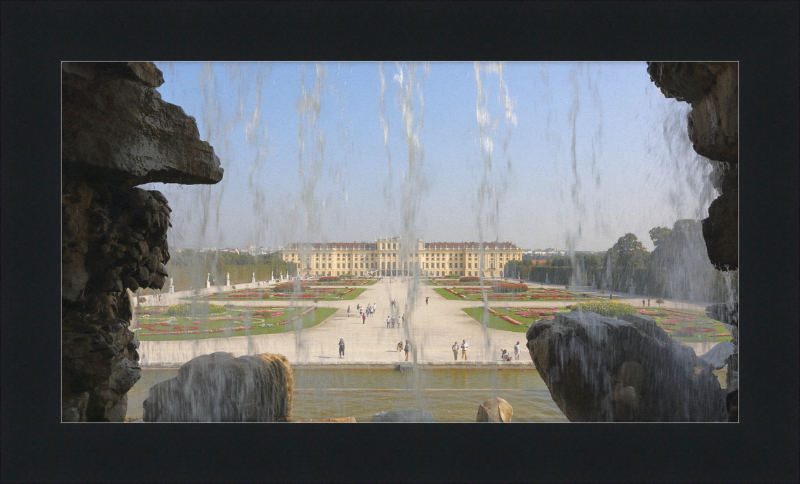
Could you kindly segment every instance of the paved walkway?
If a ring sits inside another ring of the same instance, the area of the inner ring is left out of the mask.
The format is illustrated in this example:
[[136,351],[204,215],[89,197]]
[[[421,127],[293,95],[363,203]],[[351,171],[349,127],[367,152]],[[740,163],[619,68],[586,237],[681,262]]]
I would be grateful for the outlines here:
[[[500,362],[501,349],[505,348],[513,353],[513,345],[519,340],[521,347],[520,361],[513,364],[533,365],[525,345],[525,334],[485,328],[460,309],[470,307],[481,307],[480,301],[447,300],[433,290],[435,286],[429,286],[421,282],[417,285],[409,278],[387,278],[374,285],[365,286],[366,291],[352,301],[320,301],[318,306],[338,308],[337,312],[313,328],[276,334],[202,339],[187,341],[142,341],[139,350],[141,366],[178,366],[197,356],[219,351],[230,352],[238,356],[247,354],[276,353],[285,355],[291,363],[338,365],[366,364],[378,365],[406,363],[404,353],[396,351],[397,343],[408,341],[412,344],[408,363],[456,364],[462,362],[459,350],[458,362],[453,359],[452,345],[465,339],[469,345],[468,362]],[[493,306],[535,307],[562,307],[574,302],[531,301],[506,303],[499,301],[489,303]],[[216,303],[240,306],[290,306],[291,302],[211,301]],[[377,303],[377,312],[363,323],[356,309],[356,304],[364,305]],[[668,301],[665,308],[702,310],[706,305]],[[386,328],[386,316],[398,317],[404,313],[406,322],[403,327]],[[614,298],[641,307],[641,297],[614,294]],[[344,338],[346,345],[345,358],[338,358],[338,338]],[[397,300],[397,308],[391,309],[391,299]],[[351,317],[346,316],[348,304],[351,308]],[[561,288],[564,286],[544,285],[544,287]],[[593,292],[582,288],[579,292]]]

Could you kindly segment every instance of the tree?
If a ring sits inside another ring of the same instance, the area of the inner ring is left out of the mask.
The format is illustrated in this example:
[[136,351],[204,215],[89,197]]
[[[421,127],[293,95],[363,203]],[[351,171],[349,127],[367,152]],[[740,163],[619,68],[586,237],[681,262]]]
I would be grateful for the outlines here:
[[645,260],[645,255],[647,252],[643,245],[633,233],[629,233],[619,238],[610,251],[616,253],[617,267],[627,269],[633,269],[643,267]]
[[657,248],[663,244],[667,243],[672,233],[672,229],[667,228],[663,227],[653,227],[649,232],[650,237],[654,244],[655,248]]

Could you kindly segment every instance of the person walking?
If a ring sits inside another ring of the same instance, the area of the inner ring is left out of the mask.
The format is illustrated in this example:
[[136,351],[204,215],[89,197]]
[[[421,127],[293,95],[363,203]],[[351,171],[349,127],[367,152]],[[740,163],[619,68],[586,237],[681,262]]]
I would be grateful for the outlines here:
[[393,329],[395,326],[395,317],[392,317],[391,320],[391,325]]
[[410,345],[408,340],[406,340],[405,347],[404,346],[405,356],[405,361],[408,361],[408,358],[410,349]]
[[456,361],[458,360],[458,356],[459,346],[457,342],[457,340],[452,347],[452,348],[454,355],[454,360]]
[[466,340],[462,340],[461,348],[462,350],[462,360],[467,360],[467,353],[469,345],[466,342]]
[[517,342],[514,346],[514,356],[515,360],[519,360],[520,356],[520,343],[518,340]]
[[427,296],[425,300],[427,306],[428,304],[428,299],[429,299]]
[[340,340],[338,344],[339,348],[339,358],[343,358],[345,354],[345,343],[343,338],[340,338]]
[[390,326],[390,318],[388,315],[386,319],[386,325],[388,329]]
[[348,304],[347,311],[347,315],[349,318],[350,314],[351,309],[349,305]]
[[648,298],[647,301],[647,306],[650,307],[650,298]]
[[362,324],[365,324],[366,316],[366,314],[362,314]]
[[643,298],[642,303],[643,308],[645,305],[645,301]]

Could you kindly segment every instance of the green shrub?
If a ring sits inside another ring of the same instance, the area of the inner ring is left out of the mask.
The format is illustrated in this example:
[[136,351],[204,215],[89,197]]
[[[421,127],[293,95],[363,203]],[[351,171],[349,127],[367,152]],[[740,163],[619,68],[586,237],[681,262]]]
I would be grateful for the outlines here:
[[636,313],[635,309],[632,305],[615,300],[596,300],[594,301],[582,302],[573,306],[570,310],[575,311],[579,310],[586,312],[593,312],[600,315],[608,317],[617,317],[623,314],[630,313]]
[[224,306],[220,305],[213,304],[209,304],[208,306],[208,310],[210,314],[221,314],[226,312],[226,308]]

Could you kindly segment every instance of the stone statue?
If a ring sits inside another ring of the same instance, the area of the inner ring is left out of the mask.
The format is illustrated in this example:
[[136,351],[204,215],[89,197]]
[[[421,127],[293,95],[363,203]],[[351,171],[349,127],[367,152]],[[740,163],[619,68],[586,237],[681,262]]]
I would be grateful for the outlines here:
[[169,291],[170,293],[174,293],[175,292],[173,283],[173,279],[172,277],[170,278]]
[[256,281],[256,279],[254,271],[252,274],[252,281],[250,282],[255,283]]
[[209,288],[210,288],[211,283],[210,282],[210,273],[208,273],[206,287]]
[[228,271],[226,281],[226,286],[230,286],[230,275]]

